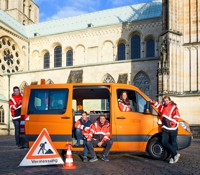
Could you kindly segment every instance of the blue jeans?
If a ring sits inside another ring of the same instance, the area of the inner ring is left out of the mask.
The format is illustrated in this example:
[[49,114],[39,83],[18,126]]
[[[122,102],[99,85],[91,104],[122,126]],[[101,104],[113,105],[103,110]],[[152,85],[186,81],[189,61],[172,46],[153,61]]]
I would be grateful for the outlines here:
[[162,144],[169,152],[170,150],[170,152],[172,156],[173,159],[174,157],[177,153],[177,147],[178,149],[177,144],[177,136],[178,132],[177,130],[175,131],[168,131],[170,132],[163,131],[162,136]]
[[19,146],[20,144],[20,119],[14,119],[16,120],[12,120],[14,125],[15,131],[15,137],[16,145]]
[[87,138],[84,138],[83,144],[84,146],[84,153],[83,151],[84,155],[83,154],[84,158],[87,158],[89,150],[88,149],[87,142]]
[[76,135],[77,143],[80,144],[80,140],[83,139],[82,130],[78,128],[77,127],[75,134],[76,132]]

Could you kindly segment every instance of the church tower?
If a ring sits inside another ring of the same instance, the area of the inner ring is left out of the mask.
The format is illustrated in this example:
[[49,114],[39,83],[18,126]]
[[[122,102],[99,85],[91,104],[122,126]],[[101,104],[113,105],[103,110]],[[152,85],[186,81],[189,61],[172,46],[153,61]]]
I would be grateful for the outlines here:
[[[163,22],[161,40],[162,38],[161,51],[161,59],[159,63],[158,76],[158,88],[160,101],[164,95],[168,95],[172,96],[176,103],[184,109],[181,112],[183,116],[198,118],[200,99],[200,0],[163,0],[162,4],[163,6]],[[197,120],[193,122],[194,124]]]
[[31,24],[34,23],[38,23],[39,21],[39,7],[35,4],[33,0],[0,0],[0,9],[6,12],[13,17],[22,24],[25,25]]

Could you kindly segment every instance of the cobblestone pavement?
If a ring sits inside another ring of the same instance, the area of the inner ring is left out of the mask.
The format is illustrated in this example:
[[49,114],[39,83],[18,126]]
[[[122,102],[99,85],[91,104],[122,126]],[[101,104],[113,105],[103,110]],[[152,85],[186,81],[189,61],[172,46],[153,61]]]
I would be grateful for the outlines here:
[[36,175],[82,175],[80,174],[88,175],[92,174],[99,175],[118,175],[116,174],[125,175],[174,175],[200,175],[200,139],[193,139],[191,146],[188,148],[180,151],[181,157],[179,162],[175,164],[170,164],[166,161],[152,160],[147,154],[143,153],[131,153],[125,154],[113,153],[109,155],[110,162],[104,162],[100,160],[96,162],[90,163],[83,163],[80,158],[78,153],[73,153],[73,158],[74,164],[78,167],[74,170],[62,170],[60,165],[52,166],[23,167],[19,167],[20,163],[28,151],[28,149],[17,149],[14,143],[14,136],[0,136],[0,175],[29,175],[27,174]]

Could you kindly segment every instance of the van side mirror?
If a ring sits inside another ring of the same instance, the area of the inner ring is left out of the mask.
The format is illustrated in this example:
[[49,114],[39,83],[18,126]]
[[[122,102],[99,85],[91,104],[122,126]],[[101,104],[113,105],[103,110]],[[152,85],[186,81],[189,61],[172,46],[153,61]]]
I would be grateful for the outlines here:
[[150,101],[147,101],[146,104],[145,114],[146,113],[148,114],[151,113],[152,109]]

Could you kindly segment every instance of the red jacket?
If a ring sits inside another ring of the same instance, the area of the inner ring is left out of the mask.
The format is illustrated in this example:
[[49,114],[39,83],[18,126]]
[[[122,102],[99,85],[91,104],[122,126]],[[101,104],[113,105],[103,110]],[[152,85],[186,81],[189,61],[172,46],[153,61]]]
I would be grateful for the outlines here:
[[21,101],[22,101],[22,96],[21,94],[17,95],[12,94],[12,96],[9,101],[9,105],[13,121],[14,120],[20,118],[21,118],[21,104],[18,103]]
[[180,115],[176,104],[172,102],[171,102],[167,105],[162,105],[155,101],[151,101],[153,102],[151,103],[155,105],[162,117],[162,122],[161,120],[162,127],[164,130],[173,131],[171,130],[176,130],[178,127],[178,123],[179,125],[178,121],[180,117]]
[[132,110],[129,102],[126,102],[120,99],[118,99],[118,104],[120,111],[124,111],[123,112],[127,111],[131,111]]
[[88,138],[91,139],[91,138],[98,139],[103,143],[107,140],[110,140],[110,125],[108,121],[106,120],[104,125],[101,125],[99,120],[98,120],[93,124],[92,124],[90,128],[90,132]]
[[84,138],[88,138],[88,136],[90,132],[90,127],[92,123],[91,121],[87,119],[85,122],[82,118],[78,120],[75,124],[75,128],[78,128],[82,130],[82,134],[86,137]]

